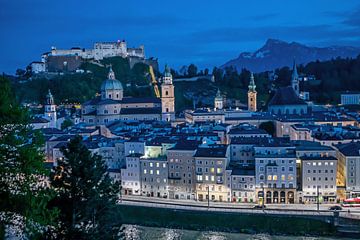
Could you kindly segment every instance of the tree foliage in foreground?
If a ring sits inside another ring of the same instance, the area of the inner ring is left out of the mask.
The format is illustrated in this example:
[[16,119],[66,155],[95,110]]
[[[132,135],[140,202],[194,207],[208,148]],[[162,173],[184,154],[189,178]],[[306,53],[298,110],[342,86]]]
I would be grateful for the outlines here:
[[11,90],[9,81],[3,77],[0,77],[0,201],[0,227],[3,237],[21,239],[25,238],[38,239],[45,238],[49,239],[52,236],[46,234],[54,231],[55,221],[57,214],[56,209],[49,211],[48,204],[49,200],[53,197],[53,193],[49,187],[49,183],[43,163],[44,157],[41,150],[43,143],[41,135],[29,126],[30,117],[28,111],[18,105]]
[[58,195],[53,204],[61,210],[60,220],[61,218],[64,239],[115,239],[119,231],[119,216],[116,212],[116,202],[119,196],[119,183],[113,183],[106,171],[106,167],[105,163],[100,156],[91,153],[84,144],[79,136],[69,142],[66,148],[61,149],[64,157],[58,160],[58,164],[52,173],[51,179],[53,187],[55,188]]

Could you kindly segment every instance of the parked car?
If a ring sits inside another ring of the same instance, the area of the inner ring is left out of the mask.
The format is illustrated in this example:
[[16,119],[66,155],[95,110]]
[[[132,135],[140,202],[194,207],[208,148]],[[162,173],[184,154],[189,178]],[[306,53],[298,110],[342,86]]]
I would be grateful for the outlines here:
[[342,207],[336,205],[334,206],[329,207],[329,210],[335,211],[339,211],[342,210]]
[[267,207],[264,205],[256,205],[252,208],[255,209],[262,209]]

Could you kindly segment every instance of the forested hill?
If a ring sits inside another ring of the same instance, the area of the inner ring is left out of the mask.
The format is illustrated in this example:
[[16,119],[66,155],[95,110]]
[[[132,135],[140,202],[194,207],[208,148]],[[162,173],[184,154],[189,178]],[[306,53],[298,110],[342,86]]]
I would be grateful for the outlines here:
[[[13,86],[20,101],[31,102],[43,102],[48,89],[52,91],[58,103],[66,101],[71,102],[83,102],[95,96],[99,90],[102,82],[107,76],[108,68],[89,63],[85,63],[81,68],[91,71],[91,73],[81,74],[67,74],[49,79],[43,78],[37,78],[24,83],[13,81]],[[310,99],[317,103],[339,103],[340,99],[339,97],[340,93],[348,90],[355,91],[360,91],[360,56],[353,59],[343,59],[339,58],[322,62],[318,61],[298,66],[298,74],[314,75],[318,81],[302,84],[302,89],[310,92]],[[239,99],[242,103],[246,104],[247,98],[247,88],[249,81],[250,72],[243,68],[239,73],[234,67],[227,67],[224,69],[218,68],[214,68],[212,73],[215,77],[215,82],[202,82],[198,84],[195,82],[176,82],[175,85],[177,109],[182,109],[192,107],[193,100],[191,96],[198,96],[198,107],[205,106],[211,106],[212,102],[208,100],[215,94],[218,88],[229,99]],[[119,57],[105,59],[101,64],[108,65],[112,64],[117,79],[121,81],[125,90],[125,96],[153,96],[153,92],[148,73],[148,66],[144,64],[136,64],[131,70],[127,60]],[[272,81],[268,78],[269,74],[266,72],[255,74],[255,79],[257,87],[259,106],[268,101],[271,91],[278,87],[285,86],[290,84],[291,71],[290,67],[283,67],[275,70],[276,80]],[[201,96],[204,95],[207,101],[202,101]],[[172,70],[174,77],[178,74],[176,71]],[[196,69],[196,74],[201,75]]]
[[13,87],[20,102],[43,102],[49,88],[54,95],[56,103],[65,102],[83,102],[95,96],[95,94],[99,92],[102,81],[106,79],[109,69],[110,63],[115,73],[116,79],[120,80],[125,90],[125,95],[132,96],[150,96],[154,93],[151,87],[150,88],[149,69],[147,65],[140,63],[135,64],[131,69],[128,60],[120,57],[114,57],[102,60],[100,66],[89,62],[83,64],[81,67],[85,72],[90,71],[90,73],[76,73],[52,76],[34,77],[32,79],[25,82],[13,81]]
[[[314,75],[317,80],[316,84],[309,82],[301,86],[305,91],[309,91],[310,93],[311,100],[320,103],[339,103],[340,99],[339,95],[345,91],[360,91],[360,54],[358,57],[353,59],[347,58],[346,59],[338,58],[327,61],[317,61],[308,63],[304,66],[300,65],[298,69],[299,74]],[[275,82],[276,86],[282,86],[290,84],[291,70],[287,67],[276,70],[278,78]]]

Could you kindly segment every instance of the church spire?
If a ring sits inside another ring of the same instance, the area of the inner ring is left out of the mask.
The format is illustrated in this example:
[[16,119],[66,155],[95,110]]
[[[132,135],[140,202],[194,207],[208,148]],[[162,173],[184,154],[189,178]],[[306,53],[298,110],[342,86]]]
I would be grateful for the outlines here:
[[108,76],[108,79],[113,79],[114,81],[115,77],[115,74],[113,70],[112,69],[112,65],[110,65]]
[[248,88],[249,88],[248,93],[248,110],[254,112],[258,111],[257,110],[257,95],[255,82],[253,73],[251,72],[249,85]]
[[170,68],[166,63],[165,67],[164,76],[164,83],[167,84],[172,84],[172,76]]
[[46,104],[49,105],[53,105],[54,103],[54,99],[52,94],[50,90],[51,89],[48,89],[48,93],[46,97]]
[[250,80],[249,87],[248,85],[249,91],[257,91],[255,90],[256,88],[256,87],[253,73],[251,72]]
[[297,95],[299,96],[299,78],[297,70],[297,68],[295,60],[294,60],[292,73],[291,80],[291,85]]
[[297,79],[298,79],[297,65],[296,64],[295,59],[293,63],[292,79],[292,80]]

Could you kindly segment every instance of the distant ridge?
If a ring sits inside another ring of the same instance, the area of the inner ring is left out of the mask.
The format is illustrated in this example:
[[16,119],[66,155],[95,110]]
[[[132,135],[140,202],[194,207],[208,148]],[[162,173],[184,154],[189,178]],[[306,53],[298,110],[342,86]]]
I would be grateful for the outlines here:
[[360,48],[355,47],[343,46],[317,47],[311,47],[295,42],[289,43],[281,40],[273,39],[268,39],[263,47],[254,52],[244,52],[240,54],[238,58],[230,60],[220,67],[223,68],[230,66],[234,66],[239,70],[245,68],[254,72],[261,72],[287,66],[291,66],[295,58],[298,64],[304,64],[318,60],[323,61],[338,57],[346,58],[347,57],[356,58],[360,53]]

